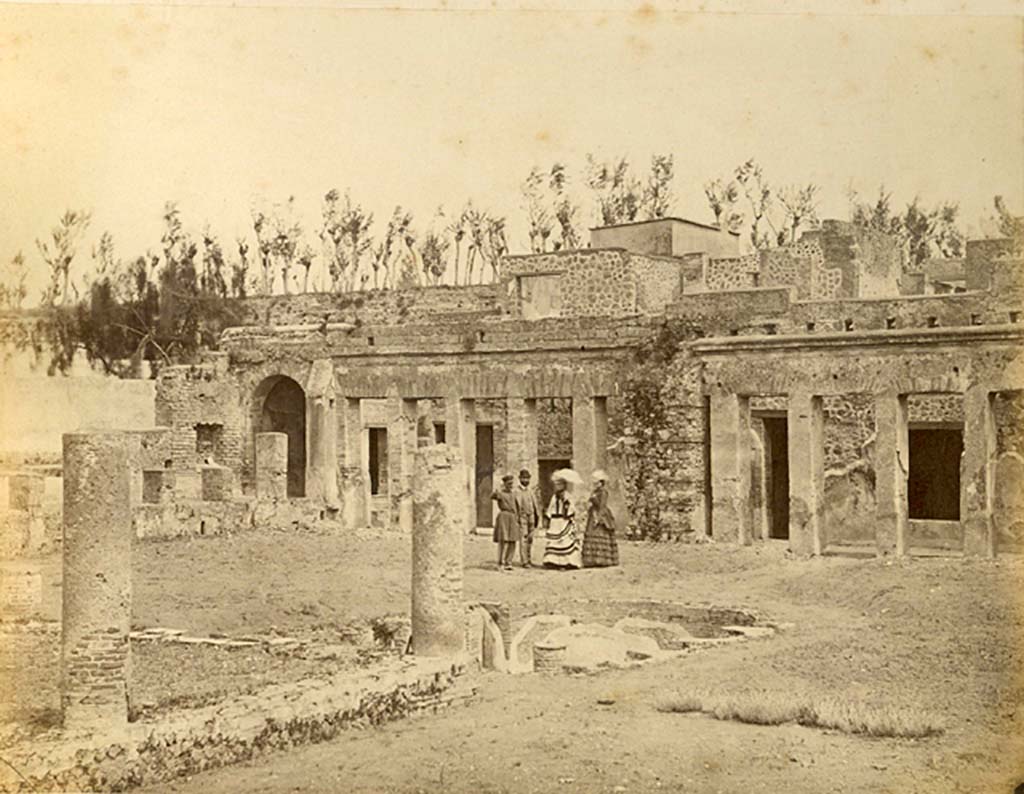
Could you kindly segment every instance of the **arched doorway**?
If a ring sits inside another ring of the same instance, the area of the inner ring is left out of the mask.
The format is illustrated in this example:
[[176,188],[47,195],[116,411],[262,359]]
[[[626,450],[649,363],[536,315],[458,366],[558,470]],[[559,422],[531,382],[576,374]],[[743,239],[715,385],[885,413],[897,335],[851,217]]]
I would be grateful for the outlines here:
[[282,374],[264,379],[256,389],[254,405],[258,411],[255,424],[255,432],[282,432],[288,435],[287,493],[289,497],[305,497],[306,461],[306,402],[304,390],[295,380]]

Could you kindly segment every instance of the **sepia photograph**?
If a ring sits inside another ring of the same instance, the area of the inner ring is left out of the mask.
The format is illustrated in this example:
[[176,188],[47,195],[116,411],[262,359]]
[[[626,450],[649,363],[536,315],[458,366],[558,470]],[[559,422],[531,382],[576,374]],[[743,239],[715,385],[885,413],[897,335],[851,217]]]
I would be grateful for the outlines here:
[[602,0],[462,0],[67,2],[0,2],[0,793],[279,794],[1024,794],[1024,5],[1018,0]]

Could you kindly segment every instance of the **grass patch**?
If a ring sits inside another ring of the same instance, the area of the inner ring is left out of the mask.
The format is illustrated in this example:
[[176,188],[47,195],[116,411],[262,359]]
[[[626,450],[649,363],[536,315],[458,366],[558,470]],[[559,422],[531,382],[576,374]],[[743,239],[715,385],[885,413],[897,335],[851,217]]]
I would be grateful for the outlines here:
[[795,723],[803,726],[837,730],[846,733],[881,738],[923,738],[941,733],[945,729],[940,720],[915,708],[901,707],[890,705],[877,706],[860,701],[828,697],[808,699],[798,699],[783,693],[762,690],[737,692],[729,695],[714,694],[678,693],[663,699],[657,706],[658,710],[667,713],[688,713],[701,712],[720,720],[729,720],[758,725],[776,725]]

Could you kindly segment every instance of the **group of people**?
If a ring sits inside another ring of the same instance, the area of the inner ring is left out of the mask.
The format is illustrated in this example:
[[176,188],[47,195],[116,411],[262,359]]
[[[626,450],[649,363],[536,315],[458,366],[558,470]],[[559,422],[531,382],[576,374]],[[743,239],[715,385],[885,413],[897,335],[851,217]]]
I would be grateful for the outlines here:
[[532,568],[532,547],[535,534],[540,528],[544,529],[543,565],[548,568],[563,569],[578,569],[582,567],[603,567],[619,565],[615,519],[608,505],[607,474],[599,469],[591,475],[593,488],[588,500],[585,518],[579,523],[571,489],[572,485],[579,485],[583,482],[574,471],[567,469],[557,470],[552,477],[554,492],[546,508],[542,510],[528,470],[520,470],[517,485],[513,474],[503,475],[501,487],[491,495],[499,508],[492,537],[498,545],[498,570],[512,571],[517,544],[522,568]]

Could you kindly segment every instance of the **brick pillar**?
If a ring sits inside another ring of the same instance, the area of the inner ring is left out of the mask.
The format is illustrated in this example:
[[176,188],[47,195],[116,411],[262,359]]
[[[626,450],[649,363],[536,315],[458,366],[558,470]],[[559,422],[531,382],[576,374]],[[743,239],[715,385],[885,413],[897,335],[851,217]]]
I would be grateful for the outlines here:
[[287,498],[288,435],[284,433],[274,432],[256,433],[255,442],[255,488],[257,500],[279,500]]
[[92,729],[127,725],[130,663],[131,573],[132,520],[130,498],[129,443],[123,432],[69,433],[63,436],[63,519],[62,706],[65,727]]
[[416,451],[413,481],[412,583],[411,606],[412,646],[415,655],[432,657],[457,655],[464,650],[466,613],[463,601],[463,541],[465,533],[462,521],[467,494],[465,469],[458,451],[446,445],[435,445]]
[[907,495],[909,460],[907,413],[907,395],[889,393],[875,396],[876,449],[875,461],[876,481],[876,539],[877,553],[881,556],[895,554],[900,557],[907,552],[908,522],[908,499]]
[[594,470],[605,466],[607,443],[607,403],[605,397],[574,396],[572,400],[572,427],[573,431],[572,442],[572,466],[587,483],[586,487],[590,487],[590,476]]
[[520,469],[527,469],[531,475],[531,481],[535,486],[538,481],[538,434],[536,401],[531,399],[507,398],[506,405],[507,433],[506,438],[507,451],[506,455],[508,471],[518,476]]
[[308,419],[307,436],[308,462],[307,477],[307,495],[320,500],[328,507],[337,507],[339,503],[337,460],[337,421],[335,396],[331,393],[307,398],[307,415]]
[[798,393],[789,395],[787,420],[788,434],[789,487],[789,547],[794,553],[802,555],[821,555],[826,544],[823,519],[824,503],[824,444],[822,400],[820,396]]
[[388,435],[389,497],[391,504],[391,526],[404,532],[411,532],[413,524],[412,472],[417,443],[416,436],[417,400],[403,399],[395,393],[388,395],[388,414],[389,418]]
[[367,512],[367,463],[364,458],[364,435],[361,404],[361,400],[357,398],[347,398],[342,401],[342,411],[340,432],[342,440],[342,475],[341,494],[343,523],[349,528],[360,528],[369,525],[369,518]]
[[965,555],[994,557],[997,553],[993,506],[994,496],[994,462],[996,454],[996,433],[992,407],[992,395],[986,388],[975,386],[967,390],[964,395],[964,449],[961,465],[960,515],[964,541],[963,547]]
[[446,445],[458,450],[464,463],[467,481],[467,495],[464,525],[465,532],[473,533],[476,528],[476,516],[475,505],[476,493],[475,480],[476,458],[476,426],[474,401],[460,398],[457,394],[451,394],[445,397],[446,422],[445,423]]
[[734,394],[712,393],[710,401],[710,421],[712,500],[712,533],[716,540],[747,545],[751,543],[751,508],[750,419],[749,398]]

